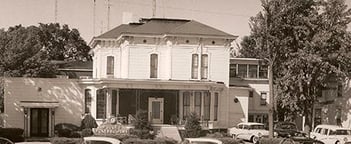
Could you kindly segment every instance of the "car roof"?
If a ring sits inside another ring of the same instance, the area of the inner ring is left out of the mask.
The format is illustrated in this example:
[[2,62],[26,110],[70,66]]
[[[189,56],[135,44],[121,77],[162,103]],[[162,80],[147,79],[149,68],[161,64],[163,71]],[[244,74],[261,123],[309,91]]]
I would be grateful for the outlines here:
[[245,125],[265,125],[261,123],[251,122],[241,122],[243,123],[239,123],[238,125],[242,124]]
[[222,141],[216,139],[210,138],[185,138],[185,140],[194,141],[204,141],[202,142],[208,141],[206,142],[210,141],[208,142],[213,142],[222,144]]
[[114,144],[119,144],[120,142],[120,140],[114,138],[108,137],[104,137],[100,136],[102,137],[98,136],[92,136],[88,137],[84,137],[83,139],[86,141],[96,140],[101,141],[106,141],[110,142]]
[[324,128],[334,130],[351,130],[350,128],[346,128],[335,125],[319,125],[315,128]]

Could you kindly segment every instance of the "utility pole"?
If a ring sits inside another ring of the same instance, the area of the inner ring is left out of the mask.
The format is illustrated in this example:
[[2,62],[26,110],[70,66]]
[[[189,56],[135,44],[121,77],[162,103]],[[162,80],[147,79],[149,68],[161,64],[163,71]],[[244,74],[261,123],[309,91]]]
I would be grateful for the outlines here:
[[110,0],[106,0],[108,1],[107,6],[108,9],[107,14],[107,32],[110,28],[110,9],[111,7]]
[[268,75],[269,81],[269,112],[268,116],[269,126],[269,138],[273,138],[274,134],[273,129],[273,124],[274,118],[273,120],[274,104],[274,97],[273,80],[273,61],[271,60],[269,60],[268,63],[269,64],[268,69],[269,77]]
[[93,34],[94,38],[95,36],[96,30],[95,32],[96,26],[96,0],[93,0]]
[[57,23],[58,7],[58,0],[55,0],[54,11],[54,22]]
[[152,13],[152,17],[155,18],[156,14],[156,7],[157,9],[156,4],[156,0],[153,0],[153,6]]

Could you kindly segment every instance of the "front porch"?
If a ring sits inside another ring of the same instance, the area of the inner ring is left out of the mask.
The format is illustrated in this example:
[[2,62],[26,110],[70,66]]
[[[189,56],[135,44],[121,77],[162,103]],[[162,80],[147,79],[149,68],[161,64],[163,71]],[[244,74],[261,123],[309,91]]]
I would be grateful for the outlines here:
[[127,124],[131,124],[137,111],[142,110],[147,112],[149,120],[152,124],[183,125],[187,116],[191,112],[196,112],[200,118],[202,124],[204,128],[214,128],[220,117],[218,113],[219,101],[220,97],[225,94],[225,87],[222,83],[210,82],[176,81],[178,82],[168,81],[147,81],[137,82],[125,80],[104,80],[86,86],[85,91],[85,113],[91,113],[93,117],[95,117],[98,123],[100,124],[108,118],[115,117],[122,123]]

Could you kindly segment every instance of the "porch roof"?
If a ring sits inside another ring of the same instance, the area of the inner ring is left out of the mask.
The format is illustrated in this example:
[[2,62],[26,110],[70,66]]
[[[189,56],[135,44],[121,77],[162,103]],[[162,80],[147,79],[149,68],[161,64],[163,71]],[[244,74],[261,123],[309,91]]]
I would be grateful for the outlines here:
[[94,86],[103,88],[108,87],[125,88],[146,89],[164,89],[183,90],[189,89],[200,90],[222,90],[222,89],[227,86],[222,82],[213,81],[195,80],[167,80],[151,79],[153,80],[147,79],[82,79],[79,81],[81,84],[90,85],[94,85]]
[[55,108],[59,106],[59,102],[53,101],[20,101],[20,106],[26,108]]

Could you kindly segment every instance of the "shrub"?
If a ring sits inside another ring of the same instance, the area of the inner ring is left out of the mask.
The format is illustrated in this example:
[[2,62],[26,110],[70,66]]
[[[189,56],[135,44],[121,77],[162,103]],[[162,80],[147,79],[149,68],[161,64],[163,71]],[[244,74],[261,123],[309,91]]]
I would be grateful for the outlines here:
[[201,129],[202,129],[199,120],[200,122],[200,120],[196,113],[194,112],[192,112],[187,118],[185,125],[186,136],[190,138],[194,138],[202,136],[201,135]]
[[87,128],[91,129],[93,128],[97,128],[98,125],[97,124],[95,119],[93,119],[95,118],[90,115],[92,114],[86,114],[81,122],[81,129],[85,129]]
[[88,128],[86,128],[82,130],[81,135],[83,137],[85,137],[93,135],[93,133],[92,129]]
[[53,144],[81,144],[83,143],[83,139],[79,138],[71,138],[59,137],[55,137],[53,138],[49,141]]
[[156,136],[152,133],[149,133],[153,131],[153,129],[149,121],[148,120],[148,113],[145,111],[141,110],[137,112],[134,123],[133,122],[134,128],[135,129],[131,129],[130,132],[132,134],[137,136],[142,139],[152,139]]
[[[77,132],[80,128],[77,126],[73,124],[67,123],[61,123],[56,125],[55,126],[55,131],[57,131],[58,136],[61,137],[78,137],[78,134],[76,134],[76,130]],[[79,136],[80,138],[80,133]]]

